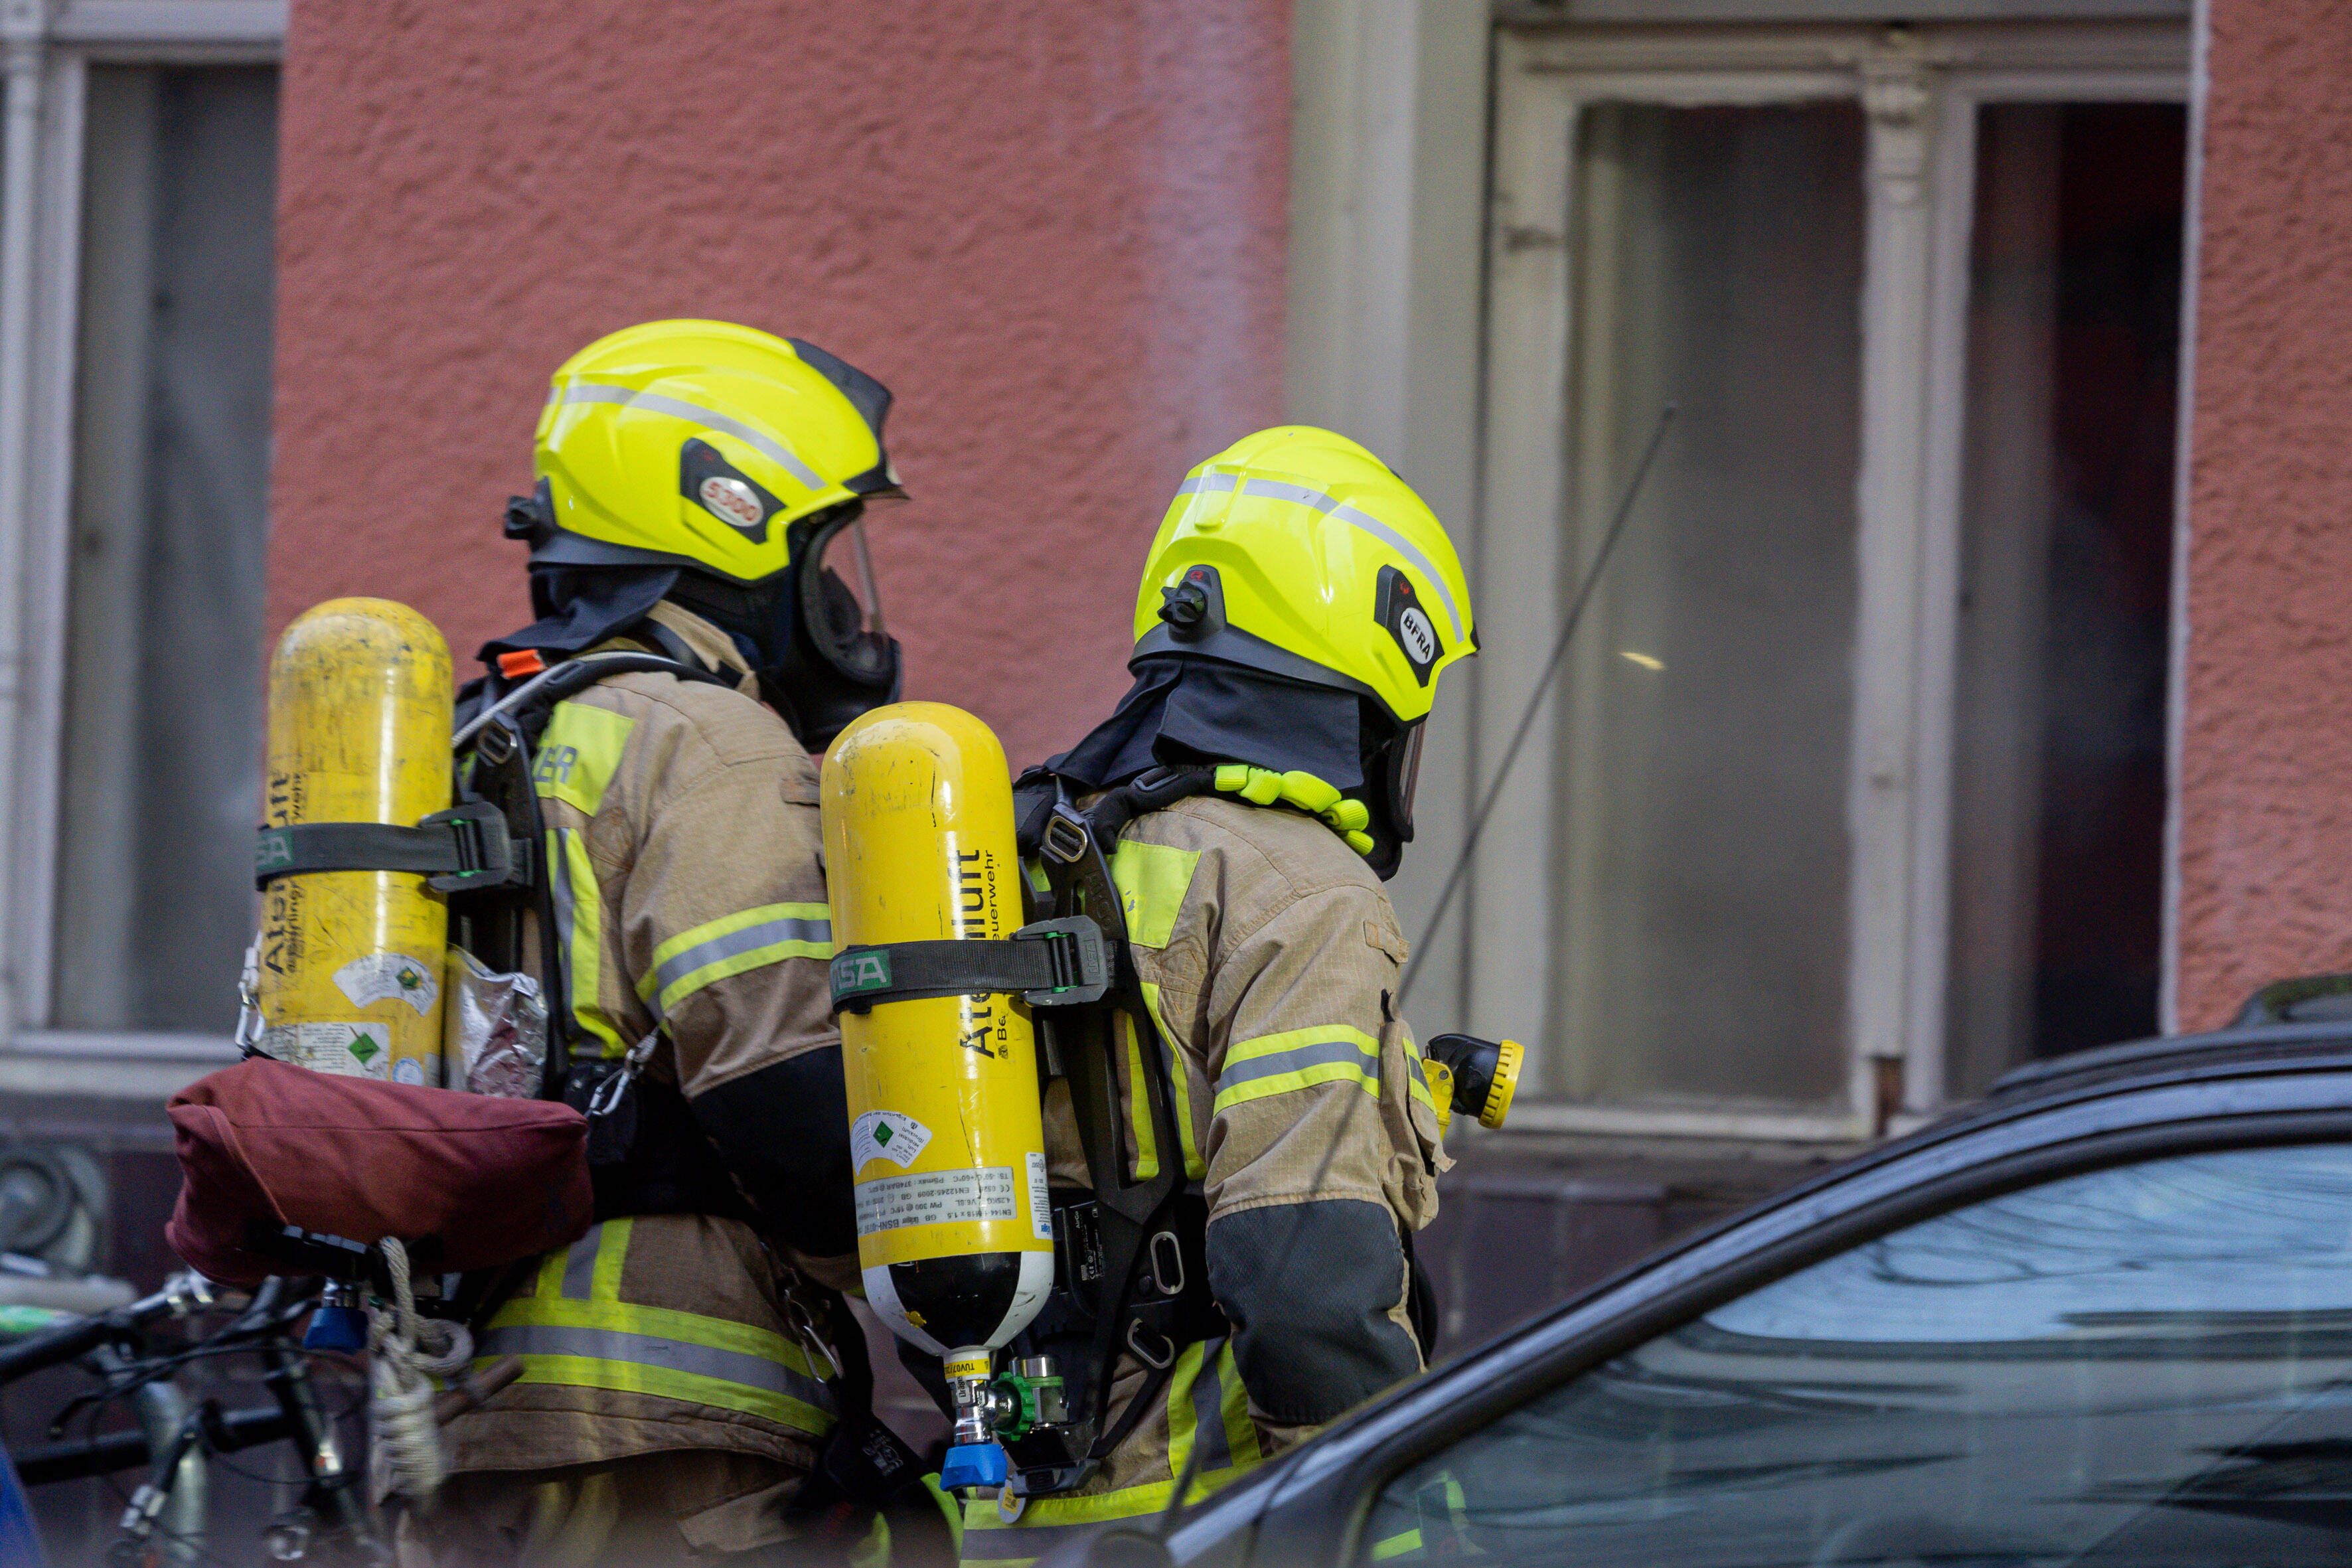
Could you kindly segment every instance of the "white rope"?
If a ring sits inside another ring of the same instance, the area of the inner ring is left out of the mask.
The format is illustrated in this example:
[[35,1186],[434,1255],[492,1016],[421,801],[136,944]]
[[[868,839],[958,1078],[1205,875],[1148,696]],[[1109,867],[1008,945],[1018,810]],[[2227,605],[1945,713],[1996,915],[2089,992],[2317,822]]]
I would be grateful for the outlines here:
[[436,1392],[430,1378],[453,1376],[463,1371],[474,1357],[470,1334],[462,1323],[416,1314],[408,1258],[402,1242],[387,1237],[381,1244],[393,1289],[393,1301],[370,1306],[371,1429],[376,1445],[375,1463],[388,1468],[390,1487],[422,1505],[429,1505],[446,1475],[446,1461],[432,1407]]

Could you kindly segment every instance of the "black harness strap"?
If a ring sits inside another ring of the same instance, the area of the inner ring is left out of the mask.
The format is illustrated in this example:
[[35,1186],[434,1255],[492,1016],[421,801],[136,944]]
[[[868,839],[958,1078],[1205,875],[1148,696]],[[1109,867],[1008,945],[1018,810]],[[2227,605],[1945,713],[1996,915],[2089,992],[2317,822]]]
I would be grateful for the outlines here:
[[[1155,1237],[1175,1228],[1185,1181],[1171,1085],[1160,1049],[1144,1049],[1141,1086],[1160,1160],[1156,1175],[1130,1183],[1124,1133],[1129,1121],[1118,1096],[1117,1015],[1124,1013],[1137,1039],[1157,1042],[1157,1026],[1144,1005],[1120,899],[1105,850],[1134,817],[1210,788],[1214,773],[1198,768],[1157,770],[1101,796],[1084,813],[1072,805],[1061,779],[1024,779],[1020,824],[1024,848],[1034,842],[1054,893],[1056,914],[1085,913],[1097,920],[1113,963],[1114,985],[1101,1005],[1041,1019],[1052,1038],[1053,1055],[1066,1080],[1094,1193],[1103,1265],[1091,1349],[1093,1382],[1089,1424],[1097,1436],[1086,1457],[1086,1468],[1099,1463],[1155,1405],[1182,1343],[1185,1302],[1205,1291],[1204,1279],[1163,1299],[1145,1300],[1141,1287],[1158,1273],[1150,1253]],[[1106,1430],[1112,1368],[1124,1350],[1150,1368],[1145,1385],[1115,1425]]]
[[533,873],[530,845],[512,838],[504,814],[488,802],[475,801],[425,817],[415,826],[363,822],[306,823],[260,829],[257,843],[255,881],[259,889],[278,877],[335,871],[388,871],[425,873],[436,891],[462,891],[529,882]]
[[879,1003],[961,994],[1020,994],[1034,1006],[1079,1005],[1098,1001],[1111,983],[1111,968],[1101,929],[1092,918],[1081,916],[1036,922],[1022,927],[1008,939],[942,940],[845,947],[831,961],[829,975],[835,1012],[864,1013]]

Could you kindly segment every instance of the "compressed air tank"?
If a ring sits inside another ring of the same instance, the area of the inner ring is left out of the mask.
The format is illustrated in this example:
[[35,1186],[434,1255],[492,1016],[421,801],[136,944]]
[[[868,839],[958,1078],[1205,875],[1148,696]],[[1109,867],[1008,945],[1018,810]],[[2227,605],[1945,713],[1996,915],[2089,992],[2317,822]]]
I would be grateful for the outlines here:
[[[841,1016],[861,1266],[869,1305],[905,1340],[944,1359],[950,1380],[986,1376],[987,1358],[1033,1320],[1053,1280],[1053,1237],[1034,1034],[1027,1006],[1017,995],[984,994],[886,1001]],[[821,793],[833,930],[837,949],[914,942],[1009,938],[1024,921],[1009,772],[1001,744],[982,721],[950,705],[904,702],[870,710],[840,733],[824,764]]]
[[[452,667],[446,641],[430,621],[404,605],[372,597],[323,602],[297,619],[281,637],[270,665],[265,826],[274,827],[310,823],[374,823],[409,826],[451,805]],[[260,1047],[272,1057],[322,1071],[430,1087],[442,1084],[442,978],[448,925],[446,902],[419,872],[334,871],[278,877],[268,885],[257,957],[257,996],[265,1026]]]

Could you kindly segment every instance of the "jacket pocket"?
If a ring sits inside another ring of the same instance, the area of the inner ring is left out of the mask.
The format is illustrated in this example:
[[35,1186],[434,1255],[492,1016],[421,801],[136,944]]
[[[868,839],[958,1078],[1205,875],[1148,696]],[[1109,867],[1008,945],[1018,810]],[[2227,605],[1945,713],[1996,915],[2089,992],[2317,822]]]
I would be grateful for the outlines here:
[[1387,1196],[1407,1228],[1417,1230],[1426,1226],[1437,1213],[1436,1177],[1454,1163],[1443,1149],[1433,1102],[1422,1071],[1419,1051],[1405,1023],[1393,1018],[1386,1023],[1381,1037],[1381,1115],[1391,1144]]

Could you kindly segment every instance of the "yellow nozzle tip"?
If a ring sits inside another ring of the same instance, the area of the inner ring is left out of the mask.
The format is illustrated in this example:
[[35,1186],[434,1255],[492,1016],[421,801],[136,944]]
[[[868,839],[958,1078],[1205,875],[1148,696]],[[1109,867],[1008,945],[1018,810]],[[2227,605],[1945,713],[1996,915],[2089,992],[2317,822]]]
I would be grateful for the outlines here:
[[1504,1123],[1514,1098],[1525,1055],[1524,1047],[1515,1041],[1506,1039],[1499,1044],[1496,1064],[1488,1096],[1478,1115],[1479,1125],[1492,1130],[1500,1128]]

